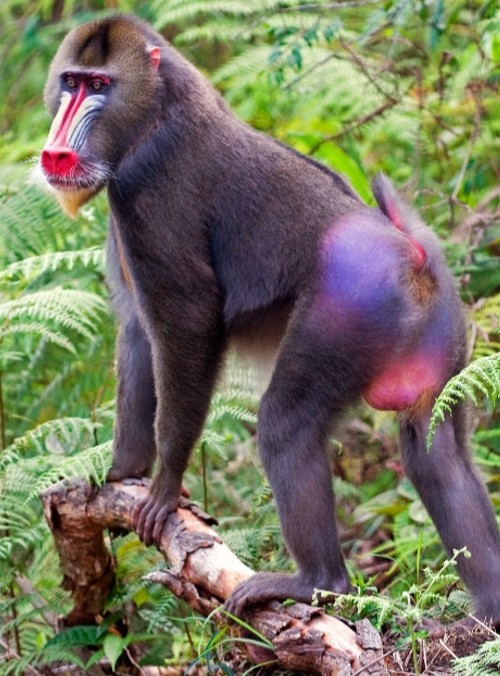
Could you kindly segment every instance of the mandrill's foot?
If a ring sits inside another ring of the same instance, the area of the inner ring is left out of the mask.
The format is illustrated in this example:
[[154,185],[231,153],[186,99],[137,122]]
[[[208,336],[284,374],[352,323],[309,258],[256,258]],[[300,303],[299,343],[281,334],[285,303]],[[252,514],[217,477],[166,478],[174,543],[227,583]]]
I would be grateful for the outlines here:
[[[143,486],[148,488],[152,485],[152,480],[148,477],[137,478],[131,477],[120,479],[120,483],[131,486]],[[108,476],[107,481],[115,481],[117,480],[109,478]]]
[[141,479],[148,476],[150,472],[150,465],[136,466],[125,466],[114,461],[110,470],[107,476],[106,481],[110,482],[115,481],[120,481],[128,479]]
[[146,545],[157,544],[159,543],[166,522],[170,514],[175,511],[179,505],[179,496],[165,500],[151,496],[133,506],[132,518],[135,530],[139,537]]
[[233,593],[225,603],[225,610],[234,616],[241,617],[246,606],[248,606],[273,600],[281,601],[290,598],[296,601],[310,604],[313,599],[314,589],[319,588],[333,589],[338,593],[347,593],[350,588],[349,579],[342,579],[333,584],[330,582],[326,585],[319,583],[315,584],[299,574],[289,575],[278,573],[271,573],[261,572],[255,574],[247,580],[238,585]]

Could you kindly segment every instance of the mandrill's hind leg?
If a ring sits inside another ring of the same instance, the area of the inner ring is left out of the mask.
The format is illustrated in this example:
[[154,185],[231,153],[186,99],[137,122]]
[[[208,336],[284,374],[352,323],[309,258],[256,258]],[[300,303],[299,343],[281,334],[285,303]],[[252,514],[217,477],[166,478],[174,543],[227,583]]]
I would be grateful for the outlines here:
[[417,489],[437,529],[449,555],[456,549],[467,547],[471,557],[459,556],[457,564],[459,574],[469,589],[474,601],[474,611],[479,618],[500,627],[500,535],[489,497],[470,460],[465,441],[465,425],[463,408],[459,407],[438,426],[430,449],[425,448],[429,419],[429,411],[415,415],[402,414],[400,420],[402,457],[407,474]]
[[369,355],[361,351],[353,354],[350,350],[352,336],[336,337],[334,341],[329,334],[323,334],[321,325],[305,328],[303,324],[299,330],[289,332],[282,346],[273,377],[260,405],[258,441],[261,457],[276,501],[285,542],[298,567],[294,575],[258,573],[239,585],[226,604],[226,609],[233,614],[241,615],[246,605],[274,599],[292,598],[297,601],[311,602],[315,588],[344,593],[351,589],[341,549],[335,519],[331,469],[325,452],[332,421],[362,392],[368,368]]

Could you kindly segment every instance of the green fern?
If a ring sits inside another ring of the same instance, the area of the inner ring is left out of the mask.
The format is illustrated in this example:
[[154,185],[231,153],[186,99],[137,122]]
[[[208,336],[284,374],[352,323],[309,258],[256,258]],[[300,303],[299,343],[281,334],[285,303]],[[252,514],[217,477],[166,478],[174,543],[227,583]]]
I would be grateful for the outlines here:
[[85,672],[87,664],[82,659],[78,657],[74,649],[86,646],[103,644],[102,642],[107,633],[107,627],[102,625],[96,626],[82,626],[66,628],[50,639],[37,654],[32,657],[34,666],[39,666],[56,662],[64,662],[74,663],[78,666]]
[[422,551],[426,552],[428,557],[432,556],[435,561],[443,560],[444,554],[437,532],[430,519],[415,494],[412,498],[410,494],[410,503],[394,500],[388,500],[392,511],[400,510],[393,516],[392,529],[392,538],[374,547],[371,551],[372,555],[386,557],[393,562],[388,572],[398,570],[404,572],[404,577],[411,579],[419,579],[421,573],[419,563]]
[[[75,354],[76,348],[71,334],[76,333],[90,341],[95,334],[95,328],[102,314],[107,311],[107,304],[100,296],[93,292],[73,289],[56,286],[49,289],[29,290],[29,281],[35,273],[38,278],[44,273],[55,270],[64,262],[70,269],[78,259],[84,263],[98,262],[102,256],[93,249],[74,253],[67,252],[63,255],[48,253],[11,263],[0,276],[0,281],[14,277],[22,280],[22,284],[12,287],[15,294],[12,298],[2,298],[0,294],[0,339],[6,348],[5,338],[15,341],[21,336],[35,336]],[[20,352],[5,350],[1,358],[4,363],[10,359],[19,359]],[[27,287],[28,291],[20,291],[21,287]]]
[[[40,191],[33,188],[25,189],[10,187],[0,190],[0,239],[5,247],[3,254],[8,262],[13,262],[49,251],[56,232],[65,232],[67,228],[67,219],[62,213],[56,202]],[[47,221],[55,227],[51,233],[47,231]]]
[[102,247],[95,247],[74,251],[51,252],[30,257],[10,264],[4,270],[0,272],[0,283],[7,281],[12,281],[21,278],[28,281],[41,276],[48,272],[54,272],[62,267],[71,270],[77,265],[102,269],[104,261],[104,253]]
[[[37,548],[38,544],[48,537],[48,529],[45,523],[40,519],[41,511],[37,502],[28,503],[24,499],[26,495],[13,491],[3,494],[0,515],[0,523],[3,533],[0,561],[2,562],[2,566],[6,566],[17,558],[21,552],[27,553]],[[18,476],[18,472],[14,471],[9,475],[9,480],[15,480]]]
[[[156,18],[155,26],[159,29],[163,28],[168,24],[181,24],[190,25],[202,16],[209,20],[213,15],[219,19],[236,19],[239,26],[242,18],[247,21],[252,17],[264,17],[283,8],[283,3],[278,0],[191,0],[187,2],[183,0],[154,0],[153,7]],[[294,0],[286,3],[290,7],[301,4],[298,0]],[[216,31],[211,37],[215,37]]]
[[74,418],[60,418],[46,422],[18,437],[0,454],[0,472],[12,463],[20,461],[24,451],[28,450],[38,456],[46,453],[49,446],[55,454],[70,453],[85,445],[84,439],[92,437],[99,426],[97,422],[89,419],[73,417]]
[[453,660],[452,673],[458,676],[497,676],[500,672],[500,639],[484,642],[473,655]]
[[[373,624],[379,629],[396,618],[404,621],[411,635],[413,631],[413,627],[421,625],[423,615],[433,615],[440,618],[445,608],[449,607],[447,593],[450,587],[457,584],[458,577],[455,572],[457,558],[467,553],[465,548],[455,552],[452,558],[444,562],[438,572],[424,567],[422,581],[411,585],[393,597],[381,594],[367,594],[363,589],[357,594],[337,595],[333,603],[327,605],[328,610],[352,620],[354,615],[361,617],[368,617]],[[317,601],[321,602],[322,598],[328,600],[330,592],[325,592],[317,590]]]
[[165,631],[174,633],[176,630],[176,625],[175,616],[177,611],[178,601],[174,595],[170,593],[163,593],[153,608],[149,609],[142,614],[147,621],[147,630],[150,632],[160,631],[165,632]]
[[[331,608],[332,612],[346,618],[352,620],[353,616],[360,618],[368,617],[375,627],[379,629],[393,618],[396,610],[394,601],[390,597],[382,595],[375,595],[371,596],[351,594],[341,594],[335,597],[335,601]],[[322,591],[317,591],[317,598],[320,602],[322,598]],[[325,592],[327,599],[329,594]]]
[[[41,475],[32,482],[32,488],[28,496],[28,500],[33,499],[52,485],[64,479],[80,479],[102,485],[105,481],[112,463],[112,441],[108,441],[101,444],[80,451],[77,455],[51,461]],[[29,463],[27,469],[31,470],[30,465],[37,464],[36,459],[33,463]]]
[[427,438],[427,445],[429,449],[437,427],[459,402],[469,399],[477,406],[481,397],[486,397],[495,406],[500,395],[500,354],[494,354],[476,360],[449,381],[437,399],[434,405]]
[[258,521],[254,513],[251,518],[255,525],[248,527],[238,527],[233,524],[232,527],[224,532],[224,541],[240,560],[249,566],[256,569],[262,566],[262,553],[267,551],[273,547],[279,534],[277,529],[268,524],[259,526]]
[[0,320],[3,324],[0,334],[0,338],[19,331],[19,326],[41,326],[52,322],[62,328],[74,331],[89,339],[93,336],[92,330],[102,313],[107,310],[107,304],[102,298],[91,292],[56,287],[47,290],[43,290],[25,294],[15,299],[6,301],[0,304]]
[[473,315],[474,326],[477,336],[474,346],[474,358],[493,355],[500,352],[500,337],[499,333],[500,325],[500,294],[496,294],[480,303]]

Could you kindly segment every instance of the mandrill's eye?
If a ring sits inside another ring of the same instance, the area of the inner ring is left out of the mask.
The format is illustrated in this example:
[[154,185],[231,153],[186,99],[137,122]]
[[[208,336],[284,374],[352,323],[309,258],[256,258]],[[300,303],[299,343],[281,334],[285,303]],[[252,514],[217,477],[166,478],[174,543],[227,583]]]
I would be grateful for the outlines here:
[[98,79],[91,81],[90,87],[93,91],[98,92],[102,90],[105,85],[105,84],[102,80]]
[[77,87],[77,83],[76,78],[75,78],[72,76],[67,76],[65,79],[65,84],[71,89],[76,89]]

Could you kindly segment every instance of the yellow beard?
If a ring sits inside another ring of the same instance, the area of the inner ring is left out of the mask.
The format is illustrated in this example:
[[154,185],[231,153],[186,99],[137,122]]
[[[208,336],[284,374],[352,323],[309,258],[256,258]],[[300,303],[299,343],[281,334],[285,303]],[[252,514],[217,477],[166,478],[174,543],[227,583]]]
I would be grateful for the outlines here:
[[75,218],[80,207],[84,204],[96,193],[96,189],[86,188],[88,189],[70,190],[56,190],[54,191],[62,209],[65,212],[73,218]]

